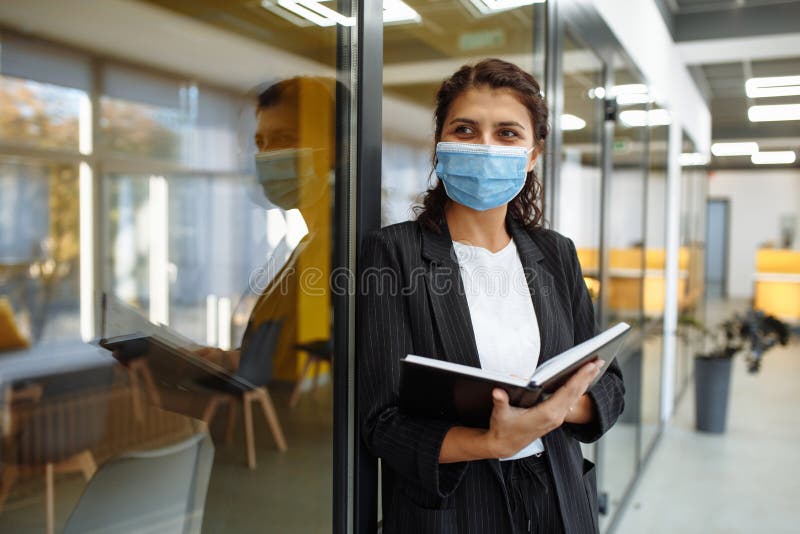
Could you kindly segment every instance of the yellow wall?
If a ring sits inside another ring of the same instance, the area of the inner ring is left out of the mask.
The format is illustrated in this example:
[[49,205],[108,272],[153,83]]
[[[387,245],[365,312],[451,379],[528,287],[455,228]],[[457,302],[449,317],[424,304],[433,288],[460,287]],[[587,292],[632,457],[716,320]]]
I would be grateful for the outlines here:
[[[297,313],[297,342],[301,343],[321,339],[328,339],[331,335],[331,308],[329,288],[332,228],[332,192],[325,173],[325,182],[309,184],[305,183],[300,198],[306,200],[302,213],[312,235],[308,246],[299,257],[298,270],[300,274]],[[315,153],[315,167],[319,170],[332,169],[335,152],[330,133],[335,119],[330,99],[321,98],[318,90],[300,91],[300,134],[301,146],[328,147]],[[306,354],[298,354],[295,373],[299,375],[305,364]],[[321,83],[318,81],[300,80],[305,83]]]
[[[767,313],[786,320],[797,321],[800,317],[800,251],[773,249],[761,249],[756,252],[756,276],[754,294],[754,307]],[[775,279],[768,279],[773,275]]]
[[777,249],[759,249],[756,253],[756,271],[762,273],[800,274],[800,251]]
[[[663,312],[665,298],[665,280],[664,276],[665,256],[665,249],[647,249],[645,253],[646,271],[644,279],[632,271],[640,271],[642,267],[642,248],[626,248],[624,249],[610,249],[609,254],[609,305],[613,310],[635,312],[641,307],[642,290],[644,294],[644,307],[646,315],[659,315]],[[699,296],[699,291],[687,292],[687,279],[685,275],[689,275],[692,251],[689,247],[681,247],[679,251],[679,270],[682,276],[678,281],[678,306],[682,308],[692,305]],[[579,260],[584,271],[596,275],[599,264],[599,249],[582,248],[577,250]],[[699,287],[697,283],[692,283],[694,287]]]

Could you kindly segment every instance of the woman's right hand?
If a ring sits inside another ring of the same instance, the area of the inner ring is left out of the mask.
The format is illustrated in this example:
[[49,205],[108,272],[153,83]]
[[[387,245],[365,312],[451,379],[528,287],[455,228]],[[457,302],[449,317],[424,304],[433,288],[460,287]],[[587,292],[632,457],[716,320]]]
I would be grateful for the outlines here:
[[602,362],[596,361],[583,365],[568,381],[546,400],[535,406],[527,409],[510,406],[508,395],[504,390],[497,388],[493,390],[493,400],[494,404],[489,429],[485,436],[493,458],[503,458],[512,456],[530,443],[562,425],[570,409],[586,391],[602,367]]

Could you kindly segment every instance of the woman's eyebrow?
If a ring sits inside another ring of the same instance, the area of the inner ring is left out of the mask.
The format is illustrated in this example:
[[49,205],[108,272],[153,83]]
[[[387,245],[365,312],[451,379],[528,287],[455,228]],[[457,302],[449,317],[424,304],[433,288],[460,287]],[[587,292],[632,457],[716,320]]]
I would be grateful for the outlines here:
[[449,124],[452,124],[457,122],[470,124],[473,125],[477,125],[478,121],[472,119],[460,117],[458,117],[451,120]]
[[495,124],[496,127],[500,127],[515,126],[525,130],[525,127],[521,124],[515,121],[503,121],[505,122],[500,122]]
[[[495,123],[494,127],[504,127],[515,126],[525,130],[525,127],[521,123],[514,121],[503,121],[501,122]],[[480,124],[476,120],[462,117],[458,117],[451,120],[449,124],[458,123],[464,123],[472,125],[476,125]]]

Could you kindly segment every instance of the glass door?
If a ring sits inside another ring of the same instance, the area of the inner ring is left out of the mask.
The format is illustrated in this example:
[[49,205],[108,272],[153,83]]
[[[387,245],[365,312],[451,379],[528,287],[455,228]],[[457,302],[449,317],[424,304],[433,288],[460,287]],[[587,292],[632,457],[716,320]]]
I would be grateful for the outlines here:
[[560,170],[554,207],[555,215],[554,228],[574,242],[585,280],[597,315],[600,310],[600,236],[602,202],[603,100],[595,98],[595,93],[604,88],[604,64],[594,51],[567,32],[563,41],[563,113],[552,121],[558,123],[563,133],[560,160]]
[[644,236],[645,210],[644,203],[648,138],[646,128],[629,128],[623,120],[631,116],[629,112],[646,112],[648,97],[646,85],[636,71],[626,66],[614,70],[614,81],[604,98],[616,104],[617,110],[610,156],[612,160],[608,199],[611,209],[608,218],[608,296],[608,318],[610,323],[622,320],[631,324],[632,329],[621,354],[617,356],[625,382],[625,410],[613,428],[604,436],[601,457],[603,476],[602,490],[607,492],[608,513],[602,520],[607,525],[619,508],[626,493],[632,485],[636,475],[639,459],[638,445],[640,438],[642,351],[644,276]]
[[[605,64],[593,49],[578,39],[571,32],[565,32],[563,39],[562,63],[563,75],[563,110],[559,117],[554,117],[562,131],[561,153],[557,155],[559,171],[553,197],[554,229],[574,242],[586,284],[594,306],[596,318],[601,314],[601,290],[601,236],[603,169],[602,165],[603,145],[603,100],[594,96],[604,88]],[[583,445],[584,456],[596,461],[596,450],[594,446]]]
[[645,207],[646,215],[644,247],[645,252],[644,301],[644,337],[640,395],[641,409],[640,415],[641,427],[640,456],[645,459],[653,447],[660,431],[662,371],[663,330],[666,279],[665,275],[666,255],[666,198],[669,128],[666,110],[660,108],[654,103],[650,103],[643,122],[632,116],[627,123],[630,129],[647,129],[649,135],[648,158],[649,170],[647,178]]
[[[97,26],[99,5],[73,3],[54,12],[31,13],[24,25],[14,9],[2,11],[2,28],[31,27],[24,35],[4,30],[1,38],[0,118],[0,323],[13,325],[14,341],[0,363],[0,408],[3,414],[0,444],[0,532],[166,531],[217,532],[344,532],[353,506],[348,491],[351,392],[347,343],[332,343],[354,326],[348,313],[333,313],[350,294],[331,290],[331,271],[347,266],[355,217],[348,196],[354,182],[350,123],[355,115],[350,96],[358,87],[351,35],[360,32],[354,2],[303,2],[316,12],[295,2],[183,2],[139,0],[102,6],[102,34],[119,36],[104,43]],[[170,350],[154,350],[147,340],[123,356],[83,342],[92,337],[140,336],[141,332],[169,334]],[[80,50],[69,47],[70,36],[36,30],[55,17],[83,37]],[[95,292],[106,292],[109,312],[92,333]]]

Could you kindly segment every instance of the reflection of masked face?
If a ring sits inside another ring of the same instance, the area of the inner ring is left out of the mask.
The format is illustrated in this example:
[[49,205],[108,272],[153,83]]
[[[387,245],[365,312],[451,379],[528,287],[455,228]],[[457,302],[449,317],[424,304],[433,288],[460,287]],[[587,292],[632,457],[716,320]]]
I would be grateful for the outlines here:
[[270,202],[285,210],[306,207],[318,198],[322,191],[322,184],[312,184],[315,177],[313,156],[315,152],[310,148],[288,148],[263,152],[256,154],[255,158],[257,178]]

